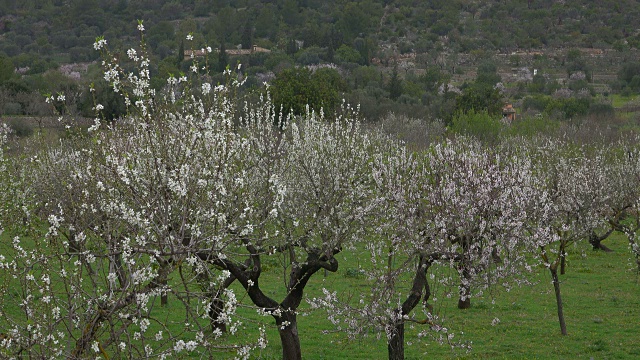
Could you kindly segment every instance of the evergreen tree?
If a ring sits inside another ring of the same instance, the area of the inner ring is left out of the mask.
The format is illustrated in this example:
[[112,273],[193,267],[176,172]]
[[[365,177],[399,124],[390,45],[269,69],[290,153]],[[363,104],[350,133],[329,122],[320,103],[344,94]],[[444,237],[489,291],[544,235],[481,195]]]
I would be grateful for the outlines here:
[[218,61],[217,68],[218,72],[223,72],[226,68],[228,66],[229,60],[226,50],[225,42],[221,40],[218,56]]
[[503,102],[500,90],[486,83],[478,82],[474,82],[465,88],[462,94],[457,97],[456,109],[456,113],[468,113],[469,111],[482,112],[486,112],[493,117],[501,114]]
[[180,43],[176,61],[177,60],[176,64],[179,69],[182,62],[184,59],[184,55],[185,51],[184,46],[184,41],[183,39]]
[[12,63],[11,59],[5,56],[0,56],[0,85],[10,80],[14,75],[14,64]]
[[245,49],[251,49],[253,45],[253,27],[249,20],[247,22],[244,27],[241,40],[242,48]]
[[393,69],[392,75],[388,85],[389,93],[389,97],[393,100],[397,100],[402,94],[403,89],[402,88],[402,81],[399,77],[397,66],[396,64]]
[[297,52],[298,48],[295,40],[293,39],[291,39],[288,43],[286,49],[286,53],[289,55],[293,55]]
[[326,58],[327,62],[334,63],[335,49],[332,39],[331,38],[329,44],[327,48]]

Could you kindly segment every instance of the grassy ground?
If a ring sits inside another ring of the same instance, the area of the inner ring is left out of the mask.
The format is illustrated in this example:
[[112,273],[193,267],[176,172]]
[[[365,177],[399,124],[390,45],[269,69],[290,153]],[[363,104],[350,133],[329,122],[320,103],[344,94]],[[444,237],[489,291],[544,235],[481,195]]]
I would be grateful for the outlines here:
[[[561,276],[565,313],[569,336],[560,335],[553,289],[548,271],[539,268],[532,276],[538,284],[514,289],[508,293],[496,289],[491,296],[473,299],[472,308],[464,311],[457,310],[456,298],[445,299],[440,312],[447,318],[447,324],[456,334],[456,339],[472,342],[472,351],[468,352],[427,341],[419,343],[415,335],[419,328],[409,329],[405,340],[413,344],[406,347],[406,359],[431,358],[469,359],[497,358],[584,359],[625,359],[640,358],[640,287],[638,276],[631,266],[629,252],[624,236],[616,235],[605,241],[616,251],[612,253],[593,252],[587,244],[580,245],[571,252],[566,275]],[[350,342],[339,332],[321,333],[332,328],[322,311],[298,317],[304,359],[383,359],[387,357],[384,335],[378,340],[377,334],[372,332],[368,338]],[[324,283],[327,287],[345,291],[368,291],[361,281],[346,274],[353,272],[354,266],[343,261],[337,274],[330,274],[326,279],[320,274],[308,285],[307,297],[317,296]],[[270,342],[268,348],[256,357],[262,359],[277,359],[281,357],[278,335],[272,325],[268,332]],[[497,318],[500,324],[492,325],[492,321]]]
[[[418,341],[417,332],[425,329],[421,324],[407,330],[406,359],[433,358],[446,359],[640,359],[640,281],[630,262],[630,255],[625,238],[618,233],[604,242],[616,252],[611,253],[595,252],[585,243],[571,249],[566,275],[561,276],[565,313],[569,336],[560,336],[554,295],[549,272],[539,268],[530,276],[538,284],[513,289],[507,293],[498,287],[485,296],[472,299],[472,308],[462,311],[457,309],[455,296],[437,300],[440,315],[446,318],[445,325],[455,333],[455,339],[471,343],[473,348],[468,352],[428,340]],[[353,341],[335,330],[322,311],[310,311],[307,302],[302,303],[298,320],[303,359],[385,359],[387,355],[385,336],[373,329],[366,338]],[[344,293],[349,292],[356,294],[369,290],[362,277],[358,276],[359,255],[351,253],[343,253],[338,273],[324,275],[321,271],[309,282],[305,293],[307,297],[320,296],[323,287]],[[281,359],[280,342],[272,318],[258,316],[253,308],[239,309],[238,316],[243,318],[244,325],[236,335],[229,337],[229,342],[255,339],[260,323],[267,325],[269,345],[266,349],[254,355],[254,359]],[[279,301],[282,297],[283,280],[282,271],[274,260],[268,260],[264,263],[266,271],[262,284],[267,284],[265,291]],[[156,298],[154,308],[168,326],[183,326],[181,302],[169,297],[169,307],[161,308]],[[249,306],[251,302],[241,289],[236,288],[239,299]]]
[[623,96],[619,94],[612,94],[608,96],[610,97],[609,98],[612,102],[612,106],[617,109],[621,108],[630,103],[636,102],[638,100],[638,96]]

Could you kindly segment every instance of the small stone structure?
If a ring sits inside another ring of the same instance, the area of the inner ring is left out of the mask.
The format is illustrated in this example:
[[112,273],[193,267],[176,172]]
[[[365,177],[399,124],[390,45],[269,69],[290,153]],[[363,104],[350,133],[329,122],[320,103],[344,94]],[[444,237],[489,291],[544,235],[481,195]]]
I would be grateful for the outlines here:
[[509,123],[513,122],[516,118],[516,111],[513,107],[512,104],[507,104],[502,108],[503,121],[505,121]]
[[[271,50],[253,45],[251,49],[228,49],[224,51],[229,55],[234,55],[232,56],[241,55],[249,55],[255,53],[270,53]],[[206,55],[206,50],[203,49],[199,50],[184,50],[184,59],[187,60],[193,57],[202,57]],[[216,49],[215,52],[219,52],[219,49]]]

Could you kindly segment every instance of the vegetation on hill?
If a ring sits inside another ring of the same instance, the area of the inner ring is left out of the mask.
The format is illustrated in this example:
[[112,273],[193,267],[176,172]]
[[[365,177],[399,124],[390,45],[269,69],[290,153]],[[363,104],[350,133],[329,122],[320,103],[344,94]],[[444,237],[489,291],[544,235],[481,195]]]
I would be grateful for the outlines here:
[[[0,10],[0,114],[40,116],[49,114],[41,95],[64,93],[70,110],[81,116],[91,116],[91,96],[87,90],[92,82],[101,96],[108,96],[95,62],[100,55],[91,47],[96,37],[104,36],[120,58],[139,40],[139,34],[132,30],[141,18],[146,29],[145,42],[155,61],[150,69],[153,88],[162,89],[168,77],[189,71],[193,59],[184,56],[186,50],[210,47],[221,55],[211,54],[208,60],[213,77],[229,66],[234,69],[239,61],[247,80],[242,91],[249,93],[271,83],[273,93],[285,94],[291,90],[289,82],[307,82],[305,71],[284,71],[294,67],[306,67],[311,72],[323,68],[323,81],[315,81],[309,89],[317,99],[310,100],[308,95],[276,101],[298,114],[310,101],[328,111],[334,109],[340,97],[360,106],[363,116],[373,121],[391,112],[407,114],[426,120],[439,119],[449,123],[459,110],[487,111],[498,118],[504,102],[515,102],[519,111],[533,115],[541,113],[561,120],[593,113],[609,113],[607,95],[618,92],[626,96],[640,92],[640,77],[637,51],[640,46],[640,8],[637,1],[535,0],[491,1],[329,0],[261,0],[172,0],[101,0],[2,1]],[[124,107],[115,99],[104,103],[111,118],[121,117]],[[228,54],[223,50],[250,49],[254,46],[268,50],[241,55]],[[501,85],[497,94],[487,86]],[[491,78],[481,78],[490,68]],[[194,41],[184,43],[190,33]]]
[[[286,44],[290,53],[259,51],[268,63],[274,57],[281,68],[269,80],[272,96],[261,93],[252,66],[229,65],[228,53],[203,47],[204,57],[150,56],[146,21],[137,20],[139,46],[121,50],[117,41],[99,36],[93,45],[103,60],[100,73],[88,65],[86,72],[102,80],[83,93],[81,81],[70,80],[58,71],[2,78],[9,98],[31,94],[28,83],[69,87],[47,95],[45,101],[67,131],[53,142],[45,128],[19,139],[19,122],[0,126],[0,354],[4,357],[102,358],[260,356],[301,359],[303,355],[337,357],[331,348],[340,331],[349,339],[377,337],[386,347],[389,359],[402,359],[434,341],[464,348],[440,311],[457,298],[458,309],[470,316],[491,308],[485,301],[518,285],[535,285],[531,272],[548,271],[546,290],[519,293],[527,307],[555,296],[555,308],[537,306],[547,336],[570,350],[555,353],[574,357],[617,346],[601,336],[613,327],[621,349],[597,355],[633,356],[637,340],[621,345],[636,332],[634,307],[611,300],[602,316],[612,318],[588,336],[592,350],[574,349],[547,319],[556,311],[561,334],[585,334],[592,321],[576,320],[568,275],[587,266],[615,277],[620,298],[632,305],[632,273],[620,269],[630,266],[640,271],[640,137],[599,139],[593,133],[612,126],[594,127],[581,117],[591,113],[596,123],[613,108],[591,86],[595,68],[581,49],[568,50],[562,70],[569,77],[566,83],[533,71],[532,80],[506,84],[494,58],[477,56],[473,77],[432,68],[424,72],[424,89],[411,84],[413,73],[398,60],[390,66],[311,63],[297,67],[281,65],[286,61],[320,58],[321,47],[309,52],[295,40]],[[441,119],[409,119],[393,113],[382,120],[423,142],[405,143],[360,120],[358,110],[339,101],[338,92],[349,93],[349,74],[359,69],[368,80],[360,95],[375,94],[375,81],[381,81],[379,103],[411,105],[411,98],[427,91]],[[499,120],[501,95],[521,98],[541,114],[509,125]],[[614,231],[622,232],[630,253],[608,257],[608,267],[573,259],[587,254],[580,246],[603,250],[620,249],[620,241],[601,243]],[[305,348],[321,331],[307,326],[322,309],[331,332],[318,341],[325,349],[311,353]],[[588,294],[611,291],[611,284],[580,276]],[[497,328],[505,311],[496,310],[480,321]],[[92,115],[88,128],[73,126],[81,111]],[[529,338],[517,342],[529,355],[539,353]],[[626,66],[618,80],[632,90],[635,76],[628,77]],[[199,40],[190,32],[181,48]],[[337,51],[337,57],[355,57],[355,52]],[[380,346],[363,357],[381,357]],[[11,68],[13,60],[5,56],[2,66]],[[335,281],[337,273],[352,280]],[[619,327],[621,311],[628,321]]]

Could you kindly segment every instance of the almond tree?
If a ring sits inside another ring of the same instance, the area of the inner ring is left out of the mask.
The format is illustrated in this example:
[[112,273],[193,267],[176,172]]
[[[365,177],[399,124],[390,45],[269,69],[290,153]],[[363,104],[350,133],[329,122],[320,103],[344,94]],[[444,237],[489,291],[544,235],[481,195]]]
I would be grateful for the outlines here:
[[624,233],[628,240],[631,251],[636,263],[638,271],[640,271],[640,246],[639,242],[640,230],[640,150],[637,145],[637,139],[633,139],[619,144],[612,150],[606,162],[601,165],[607,174],[605,187],[608,197],[607,201],[611,215],[608,220],[611,228]]
[[[12,302],[23,310],[23,316],[11,316],[6,319],[10,336],[2,345],[10,353],[42,357],[86,357],[96,353],[106,357],[178,356],[182,352],[208,353],[222,347],[217,340],[222,333],[209,331],[210,290],[195,285],[206,276],[210,288],[227,281],[228,273],[216,271],[200,260],[199,250],[206,249],[217,258],[223,258],[238,237],[236,230],[249,228],[254,217],[247,217],[246,203],[240,195],[251,185],[244,180],[248,142],[234,130],[234,111],[228,86],[212,86],[207,81],[169,78],[167,93],[156,94],[149,87],[149,60],[143,50],[128,50],[128,57],[139,67],[137,72],[127,73],[116,63],[108,61],[105,76],[130,106],[128,117],[106,127],[97,117],[88,141],[47,151],[40,158],[32,186],[40,195],[41,212],[50,225],[45,236],[33,240],[32,251],[18,237],[13,240],[11,260],[3,260],[3,279],[17,278],[22,294]],[[177,323],[156,305],[156,299],[168,293],[176,297],[183,306]],[[235,296],[227,289],[227,302],[217,316],[234,329]],[[246,358],[251,347],[267,345],[262,336],[256,344],[234,344],[240,357]],[[106,40],[98,39],[95,46],[102,49]]]
[[[371,264],[363,266],[361,270],[371,286],[370,291],[361,292],[352,300],[352,294],[339,294],[323,288],[323,297],[308,299],[312,307],[326,309],[330,321],[337,327],[344,330],[350,338],[367,335],[372,327],[387,338],[389,358],[404,358],[404,337],[405,323],[417,323],[428,324],[440,333],[440,341],[448,341],[448,330],[438,324],[438,320],[428,304],[431,294],[428,272],[432,264],[441,259],[437,244],[426,240],[424,216],[428,206],[424,198],[425,180],[428,174],[424,155],[410,153],[400,144],[386,140],[371,165],[376,192],[382,201],[374,209],[377,221],[370,223],[369,232],[360,245],[366,249],[358,258],[370,260]],[[423,311],[420,316],[411,312],[421,303]]]
[[[371,195],[368,165],[375,147],[349,110],[346,115],[333,120],[324,118],[321,114],[310,113],[298,120],[287,124],[283,136],[283,147],[280,153],[268,153],[266,157],[278,157],[277,162],[263,168],[271,173],[269,179],[279,197],[278,207],[271,210],[273,220],[270,227],[248,229],[237,244],[237,253],[226,258],[206,258],[211,262],[221,268],[229,271],[246,290],[251,300],[262,312],[274,318],[280,335],[284,359],[300,359],[302,355],[297,324],[297,310],[303,298],[303,291],[310,278],[320,270],[335,272],[338,268],[337,254],[359,237],[366,226],[367,216],[376,203]],[[284,298],[278,301],[264,292],[261,286],[262,264],[264,257],[278,257],[286,274]],[[260,200],[260,195],[249,200],[254,203]]]
[[[528,182],[530,178],[530,166],[528,161],[485,152],[479,144],[470,139],[463,138],[437,145],[424,154],[412,154],[397,145],[388,146],[372,165],[377,190],[384,201],[379,208],[378,223],[365,243],[370,253],[371,269],[364,271],[373,289],[360,297],[358,303],[348,303],[338,294],[325,288],[325,297],[310,300],[312,305],[326,307],[335,325],[344,326],[351,337],[363,334],[373,325],[387,334],[389,359],[404,359],[404,328],[407,323],[430,324],[429,329],[420,334],[425,335],[432,331],[438,341],[451,341],[453,335],[439,321],[429,300],[432,295],[428,272],[433,264],[463,272],[463,284],[460,288],[466,298],[471,296],[471,285],[482,289],[525,268],[522,238]],[[439,272],[431,275],[445,297],[452,282],[446,274]],[[411,313],[421,302],[423,315]],[[460,243],[462,238],[468,243],[466,247]]]
[[[452,250],[460,255],[455,263],[461,279],[458,306],[461,310],[470,307],[470,300],[474,283],[482,287],[493,282],[491,276],[505,277],[509,271],[519,272],[524,264],[524,253],[520,250],[523,222],[526,217],[526,203],[530,185],[530,164],[528,159],[484,148],[475,140],[468,138],[462,138],[435,148],[428,160],[432,170],[432,178],[434,182],[427,195],[434,207],[432,225],[439,237],[445,238]],[[486,272],[493,264],[497,265],[496,271]]]
[[602,187],[608,175],[600,165],[602,162],[597,159],[603,154],[599,152],[588,154],[587,149],[562,143],[556,140],[549,140],[530,154],[535,158],[535,178],[537,186],[531,199],[530,222],[531,245],[538,250],[542,264],[550,271],[555,292],[559,322],[562,335],[567,334],[563,310],[558,272],[564,273],[568,246],[589,237],[591,231],[605,224],[606,216],[605,196]]
[[[223,270],[231,279],[239,282],[260,312],[273,317],[279,332],[285,359],[301,359],[301,352],[296,313],[308,281],[319,270],[336,271],[338,262],[335,256],[361,236],[376,201],[372,196],[370,174],[367,167],[377,146],[362,129],[354,110],[345,106],[336,118],[327,120],[322,113],[309,112],[297,119],[273,127],[276,116],[268,99],[262,105],[255,108],[248,107],[236,115],[237,120],[232,127],[228,98],[217,99],[214,95],[212,104],[220,104],[208,113],[208,107],[185,100],[188,113],[184,117],[190,128],[201,129],[200,120],[212,118],[211,138],[193,139],[185,144],[199,144],[190,153],[189,162],[171,161],[171,174],[185,176],[184,180],[168,181],[169,189],[176,184],[183,198],[170,198],[165,206],[169,208],[176,206],[188,215],[178,217],[177,224],[168,214],[165,227],[183,246],[161,252],[170,268],[175,263],[174,256],[183,256],[198,269],[211,264],[210,270]],[[284,298],[279,302],[266,294],[261,287],[262,262],[265,257],[278,257],[287,275]],[[159,143],[157,152],[171,158],[176,155],[173,141],[193,132],[182,128],[167,135],[157,135],[165,140]],[[192,182],[204,188],[205,193],[194,189],[193,202],[183,204],[186,185]],[[110,68],[113,88],[118,89],[118,69]],[[209,314],[217,314],[215,298],[208,304]],[[191,227],[191,214],[196,214],[197,231]],[[136,109],[144,118],[146,105],[142,103]],[[181,116],[169,115],[168,127]],[[205,175],[193,176],[206,173],[206,186],[198,181]],[[206,83],[202,83],[202,93],[210,91]],[[141,125],[141,132],[156,126]],[[195,124],[190,120],[194,112]],[[199,234],[204,237],[200,240],[195,237]]]
[[[59,336],[49,339],[41,353],[72,357],[88,356],[92,351],[117,357],[174,356],[183,351],[213,351],[221,331],[217,324],[231,325],[230,333],[237,327],[231,322],[235,307],[235,295],[225,288],[234,280],[240,283],[260,312],[272,316],[278,326],[285,359],[301,358],[296,312],[308,281],[318,270],[336,271],[338,262],[334,256],[362,235],[371,209],[375,207],[368,165],[376,148],[348,107],[343,115],[331,120],[310,112],[296,121],[273,127],[275,116],[268,100],[261,106],[238,113],[229,86],[212,86],[206,78],[170,77],[165,93],[155,93],[149,86],[149,60],[143,49],[126,51],[129,59],[138,66],[138,72],[127,72],[118,62],[105,61],[105,77],[115,92],[123,96],[129,108],[128,117],[107,126],[98,117],[91,129],[92,137],[82,148],[47,154],[39,180],[45,181],[57,166],[64,169],[53,187],[45,186],[41,203],[51,226],[45,238],[50,247],[42,249],[42,270],[61,267],[59,279],[44,278],[37,284],[51,294],[55,322],[41,321],[70,331],[60,332],[72,341],[63,347],[48,345],[61,343]],[[279,302],[264,293],[260,284],[263,257],[278,256],[288,274],[284,298]],[[163,311],[155,310],[155,297],[171,294],[183,304],[184,324],[168,324]],[[24,319],[14,319],[15,333],[23,337],[20,346],[32,348],[33,336],[25,338]],[[248,346],[238,345],[239,356],[247,357]],[[216,301],[220,290],[227,292],[224,303]],[[107,42],[99,37],[94,47],[103,49]],[[59,282],[63,288],[41,285]],[[214,332],[201,319],[214,323]],[[256,346],[266,345],[261,337]],[[194,63],[193,72],[199,71],[199,65]],[[63,259],[77,259],[70,264]]]
[[7,142],[8,136],[10,132],[10,128],[6,124],[2,124],[0,128],[0,193],[2,197],[0,201],[2,204],[0,208],[0,231],[2,231],[4,227],[4,223],[6,220],[8,211],[10,210],[9,199],[9,195],[8,197],[10,187],[9,186],[9,179],[7,165],[7,160],[4,153],[4,148]]

